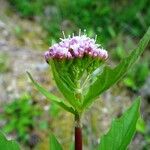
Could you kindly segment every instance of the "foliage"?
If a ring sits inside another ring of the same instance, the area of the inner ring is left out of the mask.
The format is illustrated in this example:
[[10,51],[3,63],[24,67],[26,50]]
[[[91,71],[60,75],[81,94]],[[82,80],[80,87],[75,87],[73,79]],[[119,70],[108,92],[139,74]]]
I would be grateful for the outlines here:
[[[147,32],[141,40],[138,45],[137,48],[132,51],[129,56],[121,60],[121,61],[116,67],[112,68],[111,68],[108,66],[106,66],[101,74],[97,76],[97,80],[91,85],[88,92],[85,97],[85,99],[83,105],[85,107],[91,103],[94,99],[96,97],[100,94],[105,91],[113,85],[119,80],[123,77],[123,76],[131,67],[136,61],[142,53],[149,42],[150,38],[150,27]],[[101,85],[100,87],[98,86]]]
[[30,73],[27,72],[29,77],[33,84],[39,91],[40,92],[47,98],[58,105],[61,106],[61,107],[69,112],[74,113],[72,114],[76,114],[76,113],[73,108],[65,103],[64,100],[57,97],[51,93],[46,90],[40,85],[35,81],[33,79]]
[[140,104],[140,100],[138,98],[132,105],[122,116],[122,117],[113,121],[112,124],[111,128],[108,133],[101,138],[100,143],[98,150],[125,150],[129,144],[135,132],[136,128],[136,124],[140,114],[139,111]]
[[14,101],[13,102],[9,103],[4,106],[3,113],[0,114],[0,117],[1,121],[6,121],[5,125],[3,126],[2,127],[2,131],[7,134],[16,133],[18,137],[17,137],[19,141],[27,142],[29,139],[30,131],[31,133],[32,129],[38,126],[38,121],[36,121],[40,116],[42,112],[40,108],[35,104],[33,102],[29,94],[25,94],[20,97],[20,98],[12,100]]
[[[121,118],[118,119],[113,121],[112,126],[109,132],[105,135],[102,138],[99,146],[98,149],[105,150],[109,149],[107,148],[114,150],[125,150],[130,142],[136,129],[136,124],[139,117],[139,111],[140,101],[138,98],[129,109],[123,114]],[[19,150],[19,147],[16,142],[12,141],[7,141],[5,137],[0,132],[0,147],[5,147],[6,150],[8,149],[13,150]],[[49,148],[55,150],[62,150],[62,148],[61,146],[53,134],[50,134],[49,143]]]
[[21,0],[23,1],[15,0],[9,0],[12,6],[15,6],[16,10],[20,13],[21,16],[26,17],[31,17],[37,15],[41,13],[43,9],[42,10],[43,2],[40,0],[34,0],[36,1],[30,0]]
[[146,124],[146,122],[141,118],[139,118],[139,119],[136,126],[137,131],[140,135],[141,133],[144,139],[143,148],[143,150],[149,150],[150,148],[150,133],[149,135],[150,128],[148,124]]
[[62,150],[62,148],[60,144],[52,133],[50,134],[49,143],[49,149],[52,150]]
[[[36,19],[40,22],[50,38],[47,41],[59,39],[60,35],[60,30],[64,30],[69,34],[73,32],[77,32],[79,28],[84,29],[88,29],[87,33],[91,36],[96,34],[100,35],[97,40],[107,44],[108,40],[115,38],[120,32],[124,32],[121,34],[129,34],[132,36],[140,37],[142,34],[148,27],[150,23],[150,8],[149,10],[150,1],[146,0],[120,1],[115,2],[110,0],[93,1],[91,0],[76,0],[72,1],[68,0],[33,0],[35,1],[27,0],[9,0],[12,7],[19,12],[20,16],[31,19]],[[139,57],[147,45],[150,39],[150,28],[148,30],[136,49],[131,52],[128,57],[124,58],[125,53],[119,47],[117,50],[117,55],[121,58],[121,62],[116,67],[112,68],[102,63],[97,64],[88,59],[81,62],[75,61],[68,63],[68,61],[61,63],[53,61],[50,62],[52,69],[54,78],[59,89],[65,98],[58,98],[47,90],[46,90],[32,78],[32,76],[28,73],[30,79],[35,87],[48,99],[54,103],[75,115],[81,114],[86,108],[92,104],[97,97],[116,83],[129,71],[126,77],[124,79],[125,85],[133,90],[137,91],[143,84],[149,73],[149,68],[147,62],[136,64],[130,72],[131,67]],[[139,99],[127,111],[123,116],[112,123],[112,128],[106,135],[102,137],[99,148],[103,150],[112,148],[122,150],[126,149],[131,140],[134,133],[137,120],[139,116]],[[62,149],[59,143],[52,134],[50,137],[50,145],[51,149]],[[145,135],[144,123],[138,120],[137,129],[144,134],[149,141],[149,136]],[[20,30],[16,29],[16,35],[19,35]],[[85,82],[87,86],[83,86]],[[34,118],[31,114],[32,118]]]
[[150,2],[147,0],[133,0],[132,2],[128,0],[124,2],[120,1],[115,2],[110,0],[100,0],[102,1],[97,0],[91,1],[93,0],[79,0],[81,1],[76,0],[72,1],[68,0],[38,0],[30,1],[32,0],[9,0],[12,6],[18,11],[21,16],[29,18],[37,16],[37,15],[41,17],[41,21],[45,30],[48,31],[48,37],[54,38],[56,39],[60,37],[60,29],[68,30],[67,32],[77,31],[78,27],[83,29],[88,28],[89,33],[101,35],[98,40],[105,42],[109,41],[107,39],[113,38],[121,31],[129,32],[132,36],[141,36],[150,23],[149,19],[150,17],[150,12],[149,8]]
[[0,148],[1,150],[5,148],[5,150],[19,150],[20,149],[18,143],[14,141],[10,140],[7,140],[5,136],[0,132]]
[[[107,149],[116,150],[125,150],[130,142],[136,129],[136,124],[140,114],[139,110],[140,104],[140,99],[138,98],[132,105],[120,118],[115,120],[112,122],[112,126],[110,130],[107,134],[103,136],[97,150],[109,150]],[[55,142],[51,145],[56,146],[52,148],[55,150],[57,150],[57,146],[59,145],[57,141],[56,140],[56,139],[52,134],[52,137],[51,137]],[[56,141],[57,144],[55,144]]]
[[141,62],[134,65],[133,69],[129,71],[127,75],[123,80],[124,84],[131,89],[135,91],[138,91],[142,86],[145,82],[149,74],[149,66],[147,61],[143,62]]
[[[66,99],[78,112],[79,114],[82,110],[81,111],[82,104],[81,104],[84,100],[84,94],[89,87],[95,79],[95,77],[97,73],[95,72],[101,72],[104,66],[104,63],[98,59],[94,59],[90,57],[86,56],[88,57],[84,57],[81,61],[80,58],[79,58],[72,60],[66,60],[63,62],[55,60],[54,60],[50,62],[52,69],[54,78],[58,87],[63,94]],[[94,71],[98,68],[100,68],[96,71]]]
[[147,129],[146,124],[142,118],[140,117],[137,122],[136,126],[136,130],[141,133],[143,134],[146,133],[146,127]]
[[[150,38],[150,27],[139,43],[136,49],[133,50],[128,57],[124,58],[116,67],[112,68],[111,69],[108,65],[104,66],[102,62],[98,62],[98,60],[94,59],[93,58],[93,62],[89,57],[85,57],[81,60],[76,59],[72,60],[57,61],[53,60],[50,62],[55,80],[58,87],[70,105],[66,104],[64,100],[59,98],[45,90],[42,86],[35,82],[29,73],[28,74],[32,82],[39,91],[49,99],[55,103],[62,107],[68,111],[74,114],[81,114],[85,109],[87,107],[97,98],[100,94],[108,89],[124,76],[124,75],[131,67],[136,61],[142,53],[146,47],[149,42]],[[82,82],[87,84],[87,85],[84,90],[82,87],[85,84],[81,84]],[[86,76],[85,74],[86,71]]]
[[[142,58],[139,62],[135,63],[133,67],[129,70],[127,74],[123,80],[124,85],[130,89],[128,90],[131,90],[135,92],[139,91],[140,89],[145,83],[149,75],[150,71],[149,64],[150,66],[149,62],[149,58],[142,57]],[[115,50],[114,52],[113,50],[113,55],[114,59],[118,61],[119,59],[120,61],[123,57],[127,56],[127,52],[125,51],[125,47],[124,47],[122,42],[120,41],[119,40],[119,44]],[[128,47],[128,45],[133,45],[130,43],[126,42],[126,47]]]

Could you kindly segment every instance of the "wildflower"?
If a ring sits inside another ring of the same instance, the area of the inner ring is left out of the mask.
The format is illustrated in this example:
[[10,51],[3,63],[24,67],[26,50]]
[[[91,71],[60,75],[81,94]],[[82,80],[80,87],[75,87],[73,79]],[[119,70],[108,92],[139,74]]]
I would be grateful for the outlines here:
[[87,55],[88,56],[99,58],[103,60],[106,60],[108,58],[108,54],[106,50],[105,50],[98,44],[96,44],[96,39],[90,38],[85,34],[81,35],[80,32],[78,36],[74,36],[66,38],[64,34],[64,39],[60,38],[61,41],[59,43],[55,44],[49,48],[49,49],[45,54],[45,58],[47,62],[50,59],[66,59],[81,58]]

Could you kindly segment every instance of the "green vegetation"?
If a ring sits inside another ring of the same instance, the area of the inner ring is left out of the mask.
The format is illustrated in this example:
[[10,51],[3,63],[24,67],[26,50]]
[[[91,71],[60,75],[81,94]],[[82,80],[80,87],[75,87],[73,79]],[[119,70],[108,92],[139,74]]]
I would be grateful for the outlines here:
[[123,81],[125,85],[134,91],[138,91],[144,84],[146,80],[148,77],[150,70],[149,71],[149,66],[147,61],[143,62],[142,62],[135,64],[137,65],[134,65],[133,69],[129,71],[127,75],[124,79]]
[[49,40],[59,38],[61,33],[61,30],[65,30],[67,33],[76,32],[78,31],[78,28],[84,29],[88,29],[88,33],[91,35],[98,34],[98,40],[105,42],[109,42],[107,41],[116,37],[118,33],[123,32],[131,35],[132,36],[142,36],[143,32],[147,29],[150,23],[150,10],[148,6],[150,5],[150,1],[148,0],[119,1],[115,2],[110,0],[100,0],[102,1],[96,0],[95,1],[89,0],[76,0],[72,1],[68,0],[28,0],[9,0],[13,8],[17,10],[20,16],[27,18],[35,18],[36,16],[40,16],[40,22],[42,22],[42,25],[48,33]]
[[18,144],[17,143],[17,142],[11,140],[11,141],[6,139],[4,135],[0,132],[0,149],[4,149],[5,147],[5,150],[19,150],[20,149]]
[[[95,58],[87,57],[85,56],[81,58],[67,59],[62,60],[60,59],[51,59],[48,64],[51,66],[55,82],[56,82],[57,86],[65,98],[68,103],[66,103],[64,99],[59,98],[48,91],[39,84],[32,78],[31,74],[27,72],[30,79],[35,88],[47,98],[53,102],[67,111],[73,114],[75,118],[75,149],[77,150],[78,146],[82,148],[82,141],[80,141],[82,138],[81,133],[80,135],[82,129],[80,125],[80,119],[84,111],[88,109],[91,104],[96,100],[96,98],[110,88],[122,78],[129,70],[138,59],[141,55],[147,46],[150,40],[150,26],[147,31],[143,37],[138,44],[137,48],[131,51],[130,55],[120,60],[119,64],[112,68],[105,63],[99,65],[100,61]],[[113,150],[123,150],[127,149],[129,144],[131,141],[134,134],[136,130],[136,126],[138,119],[140,115],[139,109],[140,105],[140,99],[138,98],[133,104],[125,113],[121,118],[112,122],[112,126],[110,130],[106,135],[102,136],[100,144],[98,149],[106,150],[110,149]],[[53,145],[53,149],[57,150],[58,142],[54,137]],[[82,82],[87,84],[86,88],[79,91],[82,87]],[[90,77],[88,82],[87,77]],[[61,149],[61,146],[58,147]]]
[[[79,28],[84,29],[88,29],[87,31],[89,35],[94,36],[95,34],[99,35],[97,40],[100,41],[106,45],[109,45],[109,41],[114,39],[118,37],[118,34],[122,33],[122,41],[123,39],[123,35],[129,35],[135,37],[141,37],[143,33],[148,27],[150,23],[150,10],[148,6],[150,5],[150,1],[146,0],[142,0],[124,1],[125,2],[120,1],[116,2],[109,0],[101,0],[103,1],[95,0],[96,1],[88,0],[79,0],[81,1],[76,0],[72,1],[68,0],[42,0],[44,1],[38,0],[21,0],[23,1],[17,0],[10,0],[11,5],[22,17],[30,19],[30,18],[34,18],[39,15],[40,19],[40,23],[47,32],[47,37],[45,38],[46,42],[54,41],[58,40],[61,36],[61,30],[66,30],[64,31],[68,34],[73,32],[77,33]],[[134,91],[138,91],[142,86],[145,82],[149,74],[149,64],[144,59],[143,64],[141,63],[135,65],[134,70],[132,70],[128,73],[126,78],[123,80],[124,85],[128,87]],[[117,43],[117,47],[114,52],[115,57],[120,59],[127,55],[124,49],[124,43]]]
[[17,0],[9,0],[9,2],[13,5],[11,6],[15,6],[16,10],[20,13],[21,16],[26,17],[32,17],[34,16],[42,13],[43,7],[45,3],[45,1],[37,0],[21,0],[23,1]]
[[[98,43],[102,43],[109,52],[110,59],[113,58],[113,62],[117,63],[121,61],[115,68],[108,67],[112,62],[103,68],[103,73],[98,75],[92,83],[89,91],[83,93],[84,97],[84,101],[80,109],[86,108],[103,92],[109,88],[125,75],[123,74],[128,71],[128,72],[121,82],[132,92],[127,94],[138,95],[141,88],[145,83],[150,74],[150,60],[148,57],[150,54],[149,50],[146,57],[145,53],[139,63],[138,61],[130,70],[130,66],[144,50],[147,40],[137,46],[139,47],[131,53],[131,49],[135,48],[136,43],[143,35],[150,25],[150,0],[127,0],[125,1],[101,0],[23,0],[6,0],[10,3],[11,13],[13,11],[20,16],[21,19],[31,21],[41,25],[45,34],[39,33],[42,35],[40,39],[44,39],[43,43],[49,44],[58,40],[62,35],[62,30],[65,30],[66,36],[73,33],[78,34],[80,27],[82,32],[86,29],[87,34],[92,37],[94,37],[96,33],[98,35],[97,39]],[[70,105],[70,101],[66,102],[63,98],[59,98],[54,95],[33,80],[30,74],[28,75],[35,86],[45,97],[51,101],[50,106],[45,108],[40,104],[34,101],[30,94],[24,94],[19,97],[12,100],[11,102],[1,106],[0,123],[1,131],[8,135],[16,137],[17,141],[26,147],[30,147],[30,140],[32,146],[37,146],[41,142],[45,145],[54,149],[61,149],[61,143],[66,144],[63,140],[59,143],[53,134],[51,134],[47,145],[42,141],[38,142],[33,145],[31,140],[35,138],[44,138],[48,137],[50,127],[53,130],[53,119],[59,116],[61,111],[60,106],[71,113],[76,114],[77,112],[75,107]],[[122,149],[128,145],[134,133],[136,125],[138,133],[143,138],[141,141],[143,150],[149,150],[150,146],[149,121],[145,121],[141,118],[137,121],[139,114],[139,100],[137,100],[120,119],[116,119],[113,123],[112,128],[105,136],[102,136],[100,149],[109,149],[105,147],[109,146],[113,143],[118,143],[114,149]],[[58,70],[63,74],[58,73],[56,81],[64,91],[62,92],[68,99],[76,94],[68,94],[70,89],[69,84],[70,86],[69,79],[66,87],[66,80],[68,79],[64,71],[61,72],[61,66]],[[0,53],[0,74],[11,73],[10,62],[9,58],[10,56],[4,53]],[[12,32],[13,36],[17,37],[21,42],[24,41],[23,35],[29,38],[26,34],[26,30],[22,25],[16,24]],[[4,136],[0,133],[0,149],[8,142]],[[129,130],[133,133],[127,136],[128,138],[124,137],[123,130],[124,132],[123,126],[120,125],[124,123],[129,132]],[[146,108],[150,106],[146,102],[142,97],[144,106],[146,104]],[[145,110],[144,117],[145,119],[147,116],[149,111]],[[31,36],[29,41],[36,40],[35,38]],[[48,106],[46,100],[43,105]],[[118,91],[124,90],[122,86]],[[95,141],[94,147],[98,145]],[[61,116],[62,120],[66,118]],[[132,127],[132,132],[129,127],[129,126]],[[32,132],[35,136],[32,138]],[[8,145],[12,146],[10,141]],[[39,136],[36,131],[40,132]],[[122,145],[122,140],[125,145]],[[109,138],[113,139],[114,141],[110,140]],[[121,148],[117,146],[124,146]],[[129,57],[126,56],[130,53]],[[63,88],[63,82],[65,83]],[[75,103],[75,99],[74,101],[71,103]],[[52,128],[49,125],[52,124]],[[150,36],[148,33],[147,37]],[[99,85],[104,85],[100,87]],[[149,102],[149,97],[147,99]]]
[[[133,104],[120,118],[113,121],[112,126],[110,130],[107,134],[102,137],[101,142],[98,146],[97,150],[108,150],[108,148],[112,150],[125,150],[130,142],[132,138],[134,133],[135,133],[136,123],[138,119],[140,114],[139,110],[140,104],[140,99],[137,99]],[[6,150],[18,150],[20,149],[18,145],[15,141],[8,141],[0,131],[0,149],[4,148],[4,146]],[[58,150],[63,150],[62,146],[61,145],[57,140],[53,134],[51,133],[49,138],[49,142],[47,146],[49,148],[47,149]]]
[[127,111],[118,119],[117,119],[112,122],[111,128],[108,133],[101,138],[101,143],[100,141],[99,148],[96,150],[126,150],[135,132],[136,124],[138,119],[140,115],[139,109],[140,105],[140,99],[137,99]]
[[16,99],[15,99],[10,103],[6,104],[3,109],[3,113],[0,114],[0,117],[1,121],[5,121],[4,125],[1,128],[2,131],[7,134],[11,134],[16,133],[18,141],[22,141],[24,143],[28,142],[32,131],[36,128],[39,127],[40,123],[38,120],[42,114],[42,110],[39,105],[36,104],[31,98],[29,94],[23,94],[20,98]]
[[141,118],[139,118],[139,119],[136,126],[138,132],[143,136],[144,140],[143,146],[143,150],[149,150],[150,148],[150,136],[149,132],[150,128],[148,124]]

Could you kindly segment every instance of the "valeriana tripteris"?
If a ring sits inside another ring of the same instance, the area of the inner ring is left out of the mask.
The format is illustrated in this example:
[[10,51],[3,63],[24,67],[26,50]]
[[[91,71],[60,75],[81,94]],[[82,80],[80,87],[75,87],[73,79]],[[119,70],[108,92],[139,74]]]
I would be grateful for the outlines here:
[[88,37],[85,33],[81,35],[81,31],[79,31],[79,35],[66,38],[64,34],[64,39],[60,38],[60,42],[55,44],[51,46],[47,52],[45,54],[45,58],[48,63],[51,64],[52,69],[54,77],[58,87],[65,97],[70,104],[74,107],[77,112],[75,116],[75,149],[77,150],[81,150],[82,148],[82,137],[80,121],[80,116],[83,110],[82,108],[82,104],[84,99],[84,96],[89,90],[90,85],[93,83],[97,75],[101,73],[104,66],[104,61],[108,58],[108,54],[107,51],[102,48],[101,45],[96,43],[96,36],[95,39]]
[[102,71],[106,60],[108,58],[108,54],[106,50],[105,50],[100,46],[101,45],[96,43],[96,39],[88,37],[85,33],[81,35],[81,31],[79,31],[79,35],[66,38],[64,34],[64,39],[60,38],[60,42],[55,44],[51,46],[47,52],[45,52],[45,58],[47,62],[51,65],[52,71],[57,85],[60,90],[69,103],[75,107],[78,112],[78,113],[82,113],[83,109],[81,107],[81,103],[82,105],[84,99],[84,95],[87,93],[90,86],[94,81],[95,80],[97,75],[101,74]]
[[[82,150],[82,139],[80,119],[82,114],[92,103],[98,96],[108,89],[123,77],[123,76],[131,67],[139,57],[142,53],[147,45],[150,39],[150,27],[147,32],[139,43],[137,48],[132,51],[129,56],[123,59],[116,67],[112,68],[107,65],[106,62],[108,55],[106,50],[102,49],[100,45],[96,44],[96,40],[90,38],[85,35],[81,35],[60,39],[60,42],[51,46],[49,50],[45,54],[46,60],[51,67],[53,74],[55,80],[58,87],[62,93],[66,99],[59,98],[46,90],[40,85],[35,81],[29,73],[28,74],[32,82],[39,91],[49,99],[53,102],[57,104],[75,116],[75,150]],[[136,124],[138,117],[139,101],[137,101],[130,111],[127,112],[123,118],[113,124],[112,129],[107,135],[102,138],[102,144],[100,145],[100,149],[105,150],[109,150],[109,146],[115,148],[112,150],[121,149],[126,149],[131,140],[136,128]],[[121,146],[120,143],[124,143]],[[127,119],[127,124],[125,123]],[[118,137],[120,138],[118,142]]]

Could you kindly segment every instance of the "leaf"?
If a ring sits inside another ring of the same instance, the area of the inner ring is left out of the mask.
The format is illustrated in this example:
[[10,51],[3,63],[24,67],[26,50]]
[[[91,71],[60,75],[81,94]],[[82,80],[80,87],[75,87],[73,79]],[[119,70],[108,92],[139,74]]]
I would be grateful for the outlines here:
[[147,129],[146,122],[145,124],[144,120],[140,117],[137,122],[136,127],[137,132],[139,132],[143,134],[145,134]]
[[70,106],[69,106],[62,101],[65,101],[61,99],[52,94],[45,89],[39,84],[34,80],[29,72],[27,72],[28,75],[31,81],[38,91],[40,92],[47,98],[56,104],[60,106],[69,112],[74,113],[72,114],[76,114],[75,110]]
[[4,150],[20,150],[18,143],[12,140],[10,140],[10,141],[6,139],[4,135],[0,132],[0,149],[2,150],[6,149]]
[[49,150],[63,150],[61,145],[60,144],[57,140],[55,136],[51,133],[50,135],[49,142]]
[[[51,61],[51,66],[54,78],[57,85],[59,89],[63,94],[66,99],[73,107],[77,109],[79,105],[77,100],[75,99],[75,95],[73,91],[71,89],[62,79],[62,73],[61,75],[59,74],[58,73],[56,69],[58,69],[61,67],[55,67],[56,62],[55,64],[54,61]],[[70,78],[68,77],[66,76],[66,78]],[[68,82],[70,81],[66,79]]]
[[97,150],[126,150],[126,149],[132,138],[135,132],[136,128],[136,124],[140,114],[139,110],[140,104],[140,98],[137,98],[130,108],[122,115],[122,117],[113,121],[112,124],[111,128],[107,134],[102,137],[98,148]]
[[148,44],[150,39],[150,26],[147,32],[146,32],[144,36],[140,41],[136,49],[135,49],[131,52],[129,56],[123,59],[122,60],[115,68],[110,68],[109,66],[105,66],[103,73],[98,76],[96,81],[91,85],[86,95],[85,96],[83,104],[83,108],[84,108],[91,104],[93,100],[103,92],[110,88],[113,85],[120,80],[131,67],[136,61],[142,53]]

